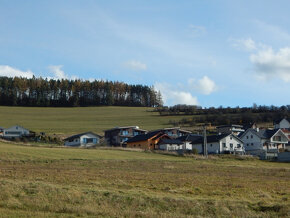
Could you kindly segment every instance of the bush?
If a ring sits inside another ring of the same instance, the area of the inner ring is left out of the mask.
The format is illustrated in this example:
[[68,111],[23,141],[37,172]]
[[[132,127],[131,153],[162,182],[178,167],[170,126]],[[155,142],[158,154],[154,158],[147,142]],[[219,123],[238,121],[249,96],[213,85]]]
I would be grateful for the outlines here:
[[198,154],[198,150],[195,148],[192,149],[192,154]]

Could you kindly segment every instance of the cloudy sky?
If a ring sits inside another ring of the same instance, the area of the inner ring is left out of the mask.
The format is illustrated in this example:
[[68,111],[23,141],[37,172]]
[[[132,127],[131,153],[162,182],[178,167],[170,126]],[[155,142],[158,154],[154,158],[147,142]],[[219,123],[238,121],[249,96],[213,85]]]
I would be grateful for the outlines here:
[[251,106],[255,103],[265,105],[285,105],[290,103],[290,0],[242,0],[238,1],[226,0],[187,0],[172,1],[164,0],[136,0],[128,1],[88,0],[84,1],[70,0],[57,1],[51,0],[0,0],[0,76],[20,76],[31,77],[32,75],[53,78],[118,80],[133,84],[141,84],[152,85],[162,92],[165,104],[197,104],[205,107],[214,106]]

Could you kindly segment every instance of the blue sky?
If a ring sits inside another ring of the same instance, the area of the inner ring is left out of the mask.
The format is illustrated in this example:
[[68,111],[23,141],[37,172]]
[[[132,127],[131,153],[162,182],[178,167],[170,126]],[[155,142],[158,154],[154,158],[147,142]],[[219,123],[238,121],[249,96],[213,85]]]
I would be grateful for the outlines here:
[[268,0],[242,1],[222,0],[212,1],[208,0],[184,1],[154,0],[116,1],[78,1],[74,0],[64,1],[0,0],[0,76],[39,76],[53,78],[70,78],[116,80],[134,84],[152,85],[162,92],[166,105],[181,104],[198,104],[205,107],[216,106],[250,106],[254,103],[265,105],[289,105],[290,83],[290,0]]

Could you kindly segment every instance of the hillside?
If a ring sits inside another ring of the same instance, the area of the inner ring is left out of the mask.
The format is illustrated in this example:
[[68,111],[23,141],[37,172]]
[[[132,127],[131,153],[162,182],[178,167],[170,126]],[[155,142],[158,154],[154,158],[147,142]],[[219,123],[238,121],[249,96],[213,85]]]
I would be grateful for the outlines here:
[[[150,130],[159,128],[168,127],[168,117],[162,117],[156,112],[150,112],[153,108],[141,107],[119,107],[115,106],[89,107],[69,107],[64,108],[52,107],[18,107],[0,106],[0,126],[6,128],[18,124],[37,132],[45,132],[49,134],[55,134],[66,135],[89,131],[93,131],[100,134],[103,134],[103,130],[112,128],[117,126],[136,125],[140,126],[142,128]],[[175,119],[179,120],[183,118],[183,116],[174,116],[169,119]]]
[[289,216],[290,212],[289,200],[290,196],[289,188],[290,168],[289,164],[265,162],[254,159],[239,160],[230,156],[224,157],[212,157],[208,160],[178,157],[144,152],[100,149],[43,148],[19,146],[9,144],[0,143],[0,217],[94,217],[98,216],[113,217],[223,217],[284,217]]

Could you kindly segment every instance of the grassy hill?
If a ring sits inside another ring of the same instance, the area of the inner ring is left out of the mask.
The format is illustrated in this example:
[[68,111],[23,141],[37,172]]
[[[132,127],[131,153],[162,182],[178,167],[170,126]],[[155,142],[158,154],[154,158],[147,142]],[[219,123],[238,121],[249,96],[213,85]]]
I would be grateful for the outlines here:
[[103,130],[112,128],[118,126],[137,125],[141,128],[150,130],[159,128],[168,127],[168,119],[175,119],[179,120],[183,118],[183,116],[163,117],[156,112],[150,112],[153,108],[139,107],[77,107],[73,108],[33,107],[8,107],[0,106],[0,126],[6,128],[16,124],[20,125],[37,132],[44,132],[52,134],[70,134],[88,131],[93,131],[100,134],[103,134]]
[[267,162],[252,159],[239,160],[232,158],[221,158],[213,157],[209,160],[178,157],[144,152],[100,149],[44,148],[19,146],[11,144],[0,143],[0,217],[95,217],[99,216],[112,217],[202,217],[286,217],[290,215],[290,164]]

